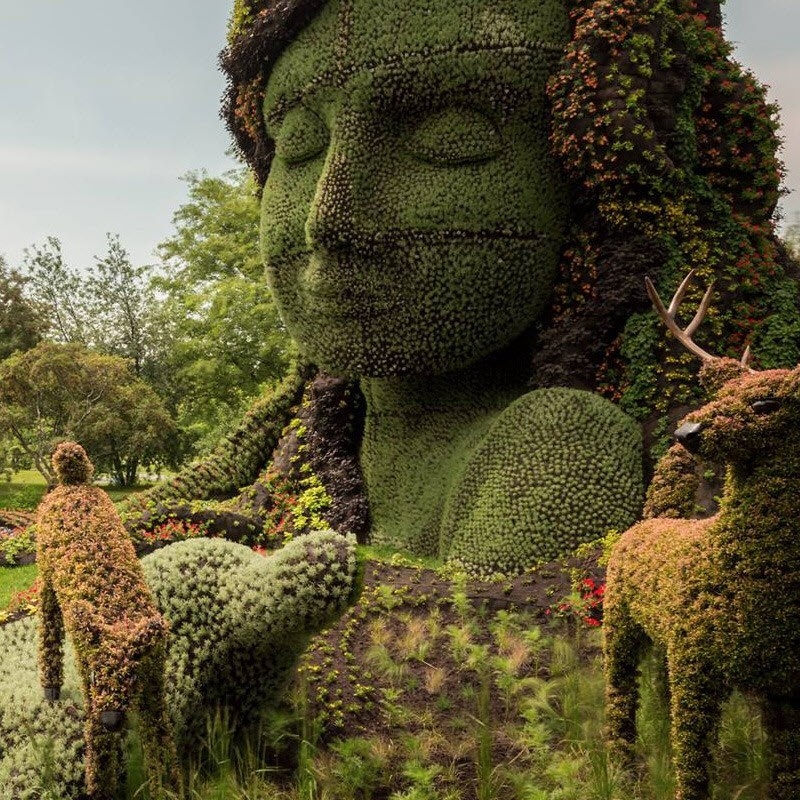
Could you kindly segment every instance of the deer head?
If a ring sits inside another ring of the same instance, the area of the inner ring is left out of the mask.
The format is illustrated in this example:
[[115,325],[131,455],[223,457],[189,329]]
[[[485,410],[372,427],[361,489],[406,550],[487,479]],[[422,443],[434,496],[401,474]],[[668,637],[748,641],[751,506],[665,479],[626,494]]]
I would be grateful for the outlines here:
[[674,318],[694,273],[693,269],[681,283],[668,307],[664,306],[651,281],[645,278],[647,291],[657,312],[667,327],[684,346],[703,361],[701,375],[704,385],[716,389],[714,400],[687,416],[675,432],[675,438],[691,452],[712,460],[752,467],[759,462],[778,462],[787,449],[800,453],[800,368],[757,371],[750,368],[750,347],[746,349],[741,361],[713,356],[694,342],[691,337],[701,323],[710,303],[713,285],[706,290],[697,312],[688,326],[682,330]]

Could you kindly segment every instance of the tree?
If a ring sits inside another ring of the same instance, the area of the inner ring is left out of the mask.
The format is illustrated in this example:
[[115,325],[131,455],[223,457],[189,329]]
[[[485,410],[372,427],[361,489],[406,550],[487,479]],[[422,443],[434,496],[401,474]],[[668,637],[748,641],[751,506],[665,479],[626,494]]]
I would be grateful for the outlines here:
[[48,310],[50,321],[49,337],[61,343],[78,343],[104,353],[129,359],[137,375],[157,372],[154,363],[159,336],[154,314],[153,268],[148,266],[133,266],[117,234],[107,234],[107,249],[104,257],[96,256],[94,266],[82,273],[67,266],[62,258],[60,240],[50,236],[42,246],[33,246],[25,252],[25,264],[34,293],[40,304]]
[[54,445],[60,440],[75,439],[84,446],[100,472],[107,472],[118,485],[130,485],[135,482],[138,466],[164,461],[169,458],[175,431],[174,423],[152,387],[133,374],[128,362],[118,357],[92,352],[80,345],[42,342],[33,349],[13,355],[0,364],[0,436],[7,435],[16,441],[50,484],[55,480],[49,460]]
[[265,282],[258,245],[259,205],[255,184],[248,170],[237,170],[218,178],[195,172],[186,175],[189,199],[174,214],[175,233],[158,247],[165,275],[155,283],[164,294],[161,327],[171,338],[168,359],[175,408],[182,426],[211,441],[219,430],[235,420],[253,397],[286,372],[289,342]]
[[88,275],[84,288],[85,304],[91,308],[94,330],[93,343],[95,347],[107,353],[129,359],[137,375],[141,375],[148,369],[154,338],[154,321],[151,313],[154,301],[151,266],[133,266],[126,250],[122,247],[118,235],[107,234],[107,253],[103,258],[95,257],[95,267]]
[[0,361],[17,351],[29,349],[37,344],[46,328],[46,322],[40,307],[26,295],[26,278],[16,271],[8,268],[5,258],[0,254]]
[[49,336],[57,342],[87,344],[89,337],[86,325],[82,280],[78,273],[68,267],[64,261],[59,238],[50,236],[42,246],[34,245],[24,251],[24,265],[33,296],[38,304],[46,310]]

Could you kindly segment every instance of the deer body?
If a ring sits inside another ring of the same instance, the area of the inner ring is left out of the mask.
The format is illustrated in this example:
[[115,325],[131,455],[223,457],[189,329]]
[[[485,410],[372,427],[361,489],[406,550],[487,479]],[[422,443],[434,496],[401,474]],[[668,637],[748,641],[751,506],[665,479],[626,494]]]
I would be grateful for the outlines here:
[[157,610],[129,537],[107,493],[87,483],[92,468],[81,447],[70,442],[59,446],[53,460],[63,483],[47,495],[37,511],[37,555],[41,584],[39,666],[44,695],[53,702],[58,699],[63,678],[63,638],[65,630],[72,640],[82,683],[85,707],[85,752],[87,793],[94,800],[115,797],[120,739],[112,734],[120,729],[129,706],[138,710],[147,765],[160,781],[175,784],[178,780],[173,740],[164,702],[164,668],[167,625]]
[[[700,378],[716,384],[729,375],[713,401],[687,417],[675,436],[694,453],[728,465],[720,513],[706,520],[648,519],[628,530],[612,550],[608,567],[604,622],[608,736],[615,751],[629,759],[633,752],[637,698],[637,669],[643,650],[652,643],[666,654],[670,701],[671,735],[678,800],[708,800],[709,768],[723,703],[735,688],[758,697],[774,756],[770,800],[796,800],[800,795],[800,369],[754,372],[728,359],[715,359],[696,349],[706,363]],[[674,315],[675,300],[667,313]]]

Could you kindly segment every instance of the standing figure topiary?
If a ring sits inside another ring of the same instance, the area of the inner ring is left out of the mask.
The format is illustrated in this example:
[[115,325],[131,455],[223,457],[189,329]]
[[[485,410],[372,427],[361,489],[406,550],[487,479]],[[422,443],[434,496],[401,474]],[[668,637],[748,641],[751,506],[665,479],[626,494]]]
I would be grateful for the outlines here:
[[172,733],[164,701],[164,666],[168,626],[156,608],[131,541],[107,493],[88,484],[94,468],[81,445],[67,441],[56,448],[52,461],[60,484],[44,498],[37,511],[37,556],[41,581],[39,667],[45,697],[52,702],[58,701],[63,680],[63,640],[65,629],[73,643],[82,680],[86,715],[85,730],[86,789],[92,800],[110,800],[115,796],[121,739],[113,734],[122,729],[126,711],[131,705],[137,710],[147,766],[155,783],[177,789],[180,783]]
[[613,549],[609,562],[605,604],[605,639],[608,734],[616,751],[630,759],[635,739],[638,664],[643,648],[651,641],[666,652],[671,710],[671,740],[676,772],[678,800],[709,799],[709,767],[723,702],[735,687],[757,696],[763,705],[764,721],[775,754],[770,800],[796,800],[800,795],[800,590],[800,368],[756,372],[733,360],[714,358],[691,340],[711,297],[708,290],[698,313],[685,331],[673,319],[688,283],[687,277],[669,308],[665,309],[649,283],[653,301],[674,334],[705,362],[700,377],[706,385],[717,388],[716,399],[687,416],[674,435],[691,453],[728,465],[724,496],[719,514],[704,520],[657,518],[646,520],[627,531]]

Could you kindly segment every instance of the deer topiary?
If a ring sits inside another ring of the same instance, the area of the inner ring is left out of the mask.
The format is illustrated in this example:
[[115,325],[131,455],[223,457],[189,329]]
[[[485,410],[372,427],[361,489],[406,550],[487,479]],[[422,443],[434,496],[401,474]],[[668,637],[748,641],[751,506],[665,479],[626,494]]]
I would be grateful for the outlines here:
[[759,698],[765,727],[774,752],[770,799],[795,800],[800,796],[800,502],[800,366],[790,370],[752,371],[747,350],[741,362],[713,357],[691,340],[711,300],[709,288],[692,323],[683,331],[674,319],[693,273],[689,274],[666,309],[648,280],[648,292],[662,319],[685,347],[702,359],[701,381],[717,390],[713,400],[685,418],[674,434],[682,445],[700,457],[727,464],[727,474],[720,511],[705,520],[653,518],[635,525],[622,536],[610,555],[605,602],[605,657],[608,736],[613,748],[627,761],[632,757],[636,722],[637,668],[643,648],[651,642],[666,653],[671,722],[671,741],[679,800],[704,800],[709,797],[709,770],[723,702],[736,687]]
[[94,469],[81,445],[66,441],[56,448],[52,462],[60,484],[44,498],[37,511],[37,554],[41,583],[39,663],[41,681],[47,700],[57,702],[63,680],[63,641],[65,629],[74,646],[83,688],[85,708],[85,763],[87,791],[92,800],[110,800],[115,796],[121,738],[114,735],[123,728],[127,709],[132,706],[138,713],[146,763],[154,783],[179,790],[180,780],[172,733],[164,700],[164,667],[168,626],[156,608],[130,538],[106,492],[88,484]]

